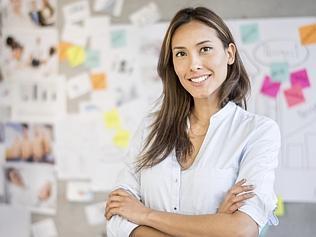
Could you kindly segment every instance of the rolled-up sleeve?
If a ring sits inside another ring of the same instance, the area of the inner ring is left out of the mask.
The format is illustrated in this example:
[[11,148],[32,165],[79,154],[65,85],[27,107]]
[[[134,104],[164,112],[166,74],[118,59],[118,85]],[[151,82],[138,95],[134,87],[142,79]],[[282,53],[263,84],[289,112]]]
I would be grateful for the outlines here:
[[245,146],[240,164],[240,168],[237,180],[244,178],[248,179],[246,183],[255,185],[255,191],[256,196],[246,201],[245,204],[238,209],[250,216],[259,226],[259,232],[269,221],[276,225],[277,220],[274,215],[273,212],[276,207],[277,199],[274,191],[275,171],[278,164],[278,160],[281,144],[281,139],[279,127],[272,119],[265,118],[256,124],[256,127],[252,133],[246,146]]
[[[140,189],[139,174],[135,172],[135,162],[138,155],[141,150],[144,138],[145,122],[143,122],[134,135],[130,144],[127,155],[126,155],[124,168],[122,170],[118,175],[115,188],[113,189],[122,188],[134,195],[136,198],[141,199]],[[138,225],[127,220],[121,216],[115,215],[107,222],[106,227],[107,237],[128,237],[130,234]]]

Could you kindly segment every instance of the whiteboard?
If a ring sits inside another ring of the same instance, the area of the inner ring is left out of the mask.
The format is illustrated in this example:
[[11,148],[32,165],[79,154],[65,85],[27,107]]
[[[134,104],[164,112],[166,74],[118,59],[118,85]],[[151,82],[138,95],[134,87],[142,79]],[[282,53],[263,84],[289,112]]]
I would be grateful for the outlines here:
[[[249,102],[250,106],[249,110],[272,118],[279,124],[282,136],[282,149],[279,160],[279,166],[276,173],[276,190],[278,195],[282,196],[285,201],[298,202],[316,202],[316,148],[315,144],[316,138],[316,87],[315,83],[316,75],[316,43],[304,43],[307,37],[315,39],[315,28],[316,18],[280,18],[272,19],[231,20],[227,22],[231,29],[241,53],[242,58],[251,77],[252,90]],[[279,82],[279,89],[275,88],[269,92],[269,86],[264,85],[265,78],[270,78],[273,82],[270,86],[275,82]],[[313,25],[304,35],[300,35],[300,28]],[[294,89],[296,80],[301,80],[300,89]],[[266,90],[267,94],[262,93]]]

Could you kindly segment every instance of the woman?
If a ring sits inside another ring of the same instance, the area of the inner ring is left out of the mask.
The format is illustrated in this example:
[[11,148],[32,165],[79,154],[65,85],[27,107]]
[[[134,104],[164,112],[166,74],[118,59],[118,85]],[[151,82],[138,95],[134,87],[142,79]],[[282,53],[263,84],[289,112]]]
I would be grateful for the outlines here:
[[[159,60],[158,71],[163,83],[163,96],[160,110],[145,121],[132,145],[128,156],[131,160],[126,169],[120,176],[120,188],[112,192],[108,198],[105,215],[108,220],[107,228],[108,236],[257,236],[262,227],[273,217],[273,211],[276,205],[276,198],[273,190],[274,178],[274,171],[277,165],[277,159],[280,148],[280,135],[278,125],[269,118],[252,114],[246,111],[246,96],[250,86],[250,82],[239,55],[231,33],[221,18],[208,9],[200,7],[180,10],[172,20],[165,36]],[[132,159],[137,158],[135,167]],[[247,180],[247,186],[243,179]]]

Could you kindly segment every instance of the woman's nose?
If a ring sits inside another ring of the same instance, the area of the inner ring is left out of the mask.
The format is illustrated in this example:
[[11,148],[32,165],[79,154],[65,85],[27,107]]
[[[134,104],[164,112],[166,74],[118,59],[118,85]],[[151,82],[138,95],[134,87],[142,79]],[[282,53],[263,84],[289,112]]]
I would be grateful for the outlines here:
[[202,63],[198,56],[191,55],[193,56],[191,56],[190,65],[190,70],[193,71],[199,70],[202,69]]

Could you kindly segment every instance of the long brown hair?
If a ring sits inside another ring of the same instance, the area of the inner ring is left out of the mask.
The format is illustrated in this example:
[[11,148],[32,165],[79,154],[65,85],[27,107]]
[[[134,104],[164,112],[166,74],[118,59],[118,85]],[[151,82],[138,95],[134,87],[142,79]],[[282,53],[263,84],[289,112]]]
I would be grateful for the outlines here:
[[[145,142],[143,149],[137,162],[137,170],[154,166],[162,161],[174,150],[178,162],[184,161],[188,155],[192,154],[193,150],[193,146],[189,138],[187,131],[187,119],[194,106],[193,98],[182,86],[175,72],[172,57],[171,41],[174,34],[178,27],[193,20],[199,21],[207,25],[215,30],[225,49],[232,43],[235,44],[233,37],[229,29],[221,18],[211,10],[203,7],[186,8],[179,11],[171,21],[164,38],[160,54],[157,70],[163,84],[163,92],[161,97],[162,101],[160,110],[153,114],[154,120],[150,127],[150,132]],[[247,94],[250,89],[250,82],[247,74],[240,57],[237,48],[236,50],[234,63],[228,66],[227,75],[226,79],[221,86],[218,93],[219,99],[219,106],[223,107],[228,101],[232,101],[238,105],[246,109],[246,98]]]

